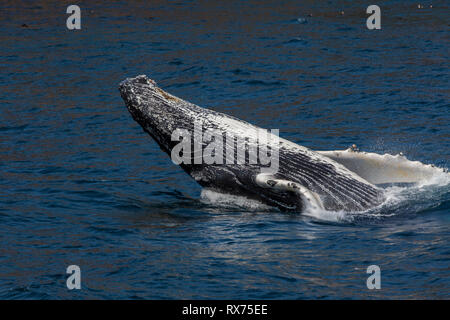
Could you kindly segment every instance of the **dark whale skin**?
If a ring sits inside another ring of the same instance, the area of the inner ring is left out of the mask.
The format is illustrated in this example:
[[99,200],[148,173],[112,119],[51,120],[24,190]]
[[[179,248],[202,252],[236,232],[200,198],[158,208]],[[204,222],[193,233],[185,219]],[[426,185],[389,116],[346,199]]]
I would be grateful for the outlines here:
[[[242,120],[209,109],[205,109],[176,97],[166,92],[157,86],[156,82],[143,75],[124,80],[119,86],[119,90],[124,101],[134,120],[138,122],[147,133],[159,144],[160,148],[170,156],[172,148],[179,142],[171,140],[171,134],[176,129],[185,129],[193,133],[195,121],[201,122],[204,130],[213,129],[223,133],[232,132],[235,137],[242,136],[256,127]],[[273,179],[282,179],[297,183],[320,196],[324,209],[335,211],[364,211],[381,204],[385,200],[382,190],[371,184],[336,162],[314,151],[281,138],[279,144],[273,147],[278,148],[279,159],[278,172],[273,175]],[[283,210],[302,211],[305,205],[297,193],[289,191],[281,191],[259,186],[256,182],[256,177],[261,171],[261,165],[251,164],[227,164],[225,160],[223,164],[180,164],[183,170],[191,176],[203,187],[222,192],[238,195],[243,195],[249,198],[256,199]],[[202,147],[206,148],[206,144],[202,142]]]

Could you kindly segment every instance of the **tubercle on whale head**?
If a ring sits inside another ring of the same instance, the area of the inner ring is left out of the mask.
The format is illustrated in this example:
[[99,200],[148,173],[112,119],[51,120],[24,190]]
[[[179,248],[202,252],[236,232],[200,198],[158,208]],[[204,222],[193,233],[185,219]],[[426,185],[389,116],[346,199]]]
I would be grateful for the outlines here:
[[140,75],[133,78],[127,78],[119,84],[119,90],[128,108],[131,113],[150,111],[151,110],[144,110],[151,106],[162,105],[155,102],[154,98],[159,96],[162,97],[165,102],[172,100],[180,100],[168,94],[158,87],[156,82],[145,75]]
[[133,78],[127,78],[120,83],[119,88],[130,83],[134,83],[147,84],[153,86],[157,86],[157,83],[153,80],[149,78],[145,75],[139,75]]
[[145,75],[139,75],[139,76],[132,78],[127,78],[121,82],[120,82],[119,86],[119,90],[123,99],[127,102],[131,102],[133,96],[137,93],[136,90],[139,87],[145,87],[149,89],[157,89],[157,85],[155,81],[149,78]]
[[[143,93],[145,89],[146,90],[156,96],[162,96],[166,101],[181,102],[180,99],[170,94],[159,88],[156,82],[145,75],[140,75],[133,78],[128,78],[123,81],[119,84],[119,90],[123,99],[127,102],[130,102],[131,105],[138,105],[142,102],[139,98],[136,91],[141,89]],[[131,103],[133,97],[137,97],[135,103]]]

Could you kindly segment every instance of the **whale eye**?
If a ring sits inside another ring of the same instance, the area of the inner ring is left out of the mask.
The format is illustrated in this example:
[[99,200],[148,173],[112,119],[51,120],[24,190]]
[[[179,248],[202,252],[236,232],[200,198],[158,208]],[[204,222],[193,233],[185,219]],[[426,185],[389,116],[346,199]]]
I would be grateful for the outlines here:
[[276,181],[272,180],[268,179],[270,180],[267,180],[266,184],[267,182],[267,186],[268,185],[271,187],[275,186],[277,183]]

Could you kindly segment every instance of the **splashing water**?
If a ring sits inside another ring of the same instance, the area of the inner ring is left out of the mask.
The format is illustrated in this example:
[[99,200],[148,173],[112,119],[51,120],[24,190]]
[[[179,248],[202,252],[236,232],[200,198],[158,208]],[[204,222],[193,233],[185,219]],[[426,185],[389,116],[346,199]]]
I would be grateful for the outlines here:
[[228,194],[222,193],[209,189],[202,189],[200,198],[203,203],[207,205],[211,205],[220,207],[232,210],[233,209],[242,209],[250,211],[261,211],[265,212],[269,211],[273,211],[274,208],[263,203],[257,200],[247,198],[247,197]]

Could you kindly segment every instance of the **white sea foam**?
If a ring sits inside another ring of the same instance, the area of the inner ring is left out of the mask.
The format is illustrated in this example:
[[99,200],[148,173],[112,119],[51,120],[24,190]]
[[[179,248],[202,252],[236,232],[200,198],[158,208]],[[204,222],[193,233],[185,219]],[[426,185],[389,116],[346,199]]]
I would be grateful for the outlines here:
[[213,190],[207,189],[202,189],[201,194],[201,201],[206,204],[213,205],[230,209],[242,209],[252,211],[269,211],[275,209],[259,201],[247,198],[247,197],[228,194],[218,192]]

